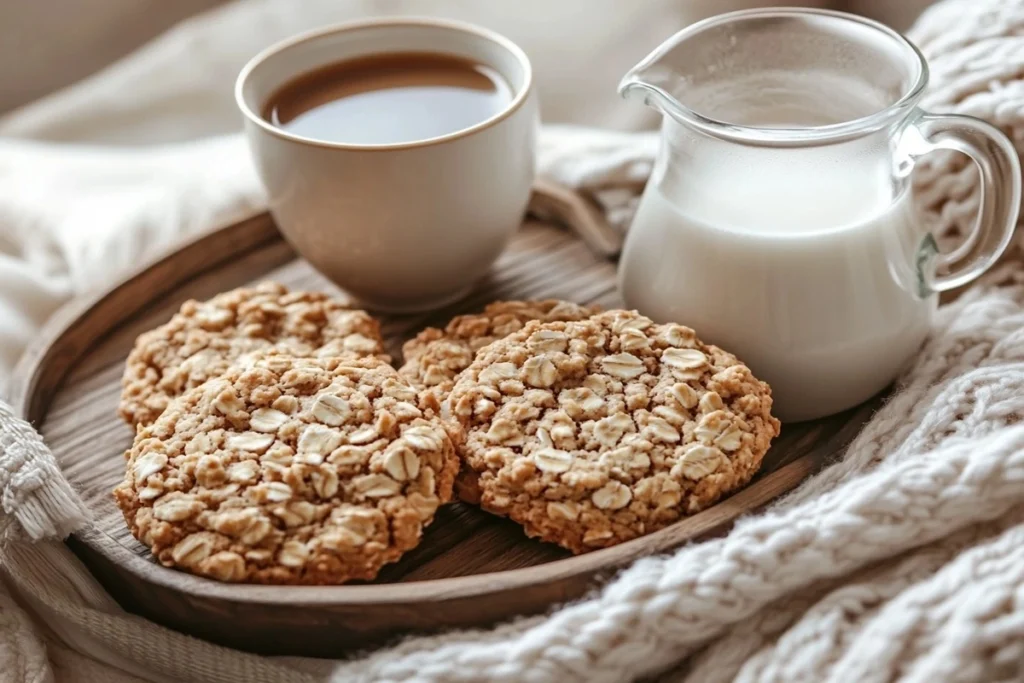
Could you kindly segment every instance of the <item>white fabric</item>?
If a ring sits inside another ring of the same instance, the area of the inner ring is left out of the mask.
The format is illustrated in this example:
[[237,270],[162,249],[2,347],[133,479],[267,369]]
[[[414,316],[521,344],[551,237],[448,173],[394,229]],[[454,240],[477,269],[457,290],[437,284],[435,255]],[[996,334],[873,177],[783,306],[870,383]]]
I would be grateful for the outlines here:
[[10,140],[0,141],[0,264],[0,376],[6,376],[22,350],[42,324],[70,295],[100,288],[178,237],[247,216],[263,206],[262,194],[240,137],[229,136],[182,144],[132,149],[96,148]]
[[[42,448],[13,418],[0,412],[0,432],[16,436],[0,443],[0,501],[8,537],[2,553],[3,569],[21,604],[0,590],[0,681],[136,681],[285,682],[402,680],[621,681],[686,661],[665,679],[690,681],[1019,680],[1024,676],[1023,520],[1024,516],[1024,335],[1024,277],[1019,263],[1008,262],[996,276],[941,311],[927,346],[896,396],[874,417],[842,459],[765,512],[743,521],[726,537],[639,562],[591,598],[553,613],[485,631],[420,638],[348,663],[264,659],[219,648],[155,626],[120,610],[63,544],[51,541],[28,543],[18,535],[54,535],[83,521]],[[6,376],[18,352],[57,306],[69,296],[105,285],[179,237],[230,222],[259,209],[263,200],[240,139],[228,134],[187,142],[198,134],[228,133],[236,124],[222,91],[243,51],[299,27],[284,5],[266,0],[234,5],[191,22],[114,68],[70,91],[0,121],[0,133],[78,144],[0,140],[0,377]],[[1024,1],[950,0],[924,17],[914,33],[936,71],[931,107],[977,113],[1005,127],[1024,146],[1024,102],[1017,65],[1024,64]],[[586,129],[547,128],[541,140],[543,170],[583,191],[600,190],[620,217],[650,167],[655,141],[650,134],[608,134]],[[977,197],[972,177],[949,160],[939,160],[920,182],[938,230],[953,239]],[[608,0],[601,36],[606,39],[648,11],[670,31],[664,4],[615,17]],[[116,149],[95,144],[155,142],[161,145]],[[324,13],[338,3],[304,3]]]

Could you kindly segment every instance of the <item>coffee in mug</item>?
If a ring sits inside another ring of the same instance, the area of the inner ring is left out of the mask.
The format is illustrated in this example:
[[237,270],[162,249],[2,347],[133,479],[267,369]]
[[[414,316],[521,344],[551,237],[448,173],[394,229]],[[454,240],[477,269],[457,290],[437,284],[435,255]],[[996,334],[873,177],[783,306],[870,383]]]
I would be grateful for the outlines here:
[[396,144],[432,139],[460,131],[498,115],[508,106],[514,96],[511,87],[495,69],[473,60],[440,53],[418,52],[402,52],[371,55],[330,64],[294,78],[270,97],[262,114],[269,122],[299,136],[337,143],[367,145]]

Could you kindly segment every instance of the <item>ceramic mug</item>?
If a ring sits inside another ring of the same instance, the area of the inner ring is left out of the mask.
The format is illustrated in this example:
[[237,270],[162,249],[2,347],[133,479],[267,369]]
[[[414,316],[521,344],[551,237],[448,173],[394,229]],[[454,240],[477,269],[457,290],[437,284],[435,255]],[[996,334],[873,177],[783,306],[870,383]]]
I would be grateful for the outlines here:
[[[519,47],[499,34],[467,24],[431,19],[376,19],[329,27],[289,39],[258,54],[241,71],[235,88],[236,101],[244,116],[247,139],[273,215],[284,237],[316,268],[367,307],[394,313],[432,309],[462,297],[483,276],[520,224],[530,196],[534,170],[538,109],[529,59]],[[500,113],[473,126],[442,136],[408,143],[375,145],[342,144],[303,137],[274,126],[261,115],[268,98],[292,78],[333,63],[375,54],[398,52],[435,52],[470,59],[494,69],[510,84],[514,97]]]

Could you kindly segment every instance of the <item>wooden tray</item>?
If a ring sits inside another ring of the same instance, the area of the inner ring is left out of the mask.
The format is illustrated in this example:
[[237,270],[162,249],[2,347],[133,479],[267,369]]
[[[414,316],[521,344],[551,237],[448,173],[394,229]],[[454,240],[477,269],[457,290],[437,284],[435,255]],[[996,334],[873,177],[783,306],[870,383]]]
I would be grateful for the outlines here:
[[[282,240],[268,214],[227,227],[184,246],[106,292],[63,310],[21,360],[12,386],[14,407],[37,427],[96,516],[94,527],[69,539],[68,544],[110,592],[127,609],[175,629],[233,647],[269,654],[331,656],[410,632],[486,625],[512,616],[544,611],[555,603],[578,598],[615,569],[639,557],[672,549],[694,539],[723,532],[736,518],[790,490],[847,444],[873,409],[871,405],[825,420],[785,428],[766,457],[762,472],[751,485],[716,506],[652,535],[574,558],[555,546],[528,539],[517,525],[459,503],[442,508],[420,546],[370,584],[333,587],[274,587],[224,584],[164,568],[130,535],[110,493],[123,474],[122,452],[132,443],[132,431],[115,415],[124,360],[137,334],[165,322],[186,298],[206,298],[224,290],[269,277],[296,288],[335,290]],[[552,297],[617,306],[613,264],[597,256],[572,234],[547,223],[527,222],[479,289],[457,305],[427,316],[390,317],[383,322],[391,353],[398,359],[401,342],[428,324],[442,324],[454,313],[475,310],[494,299]]]

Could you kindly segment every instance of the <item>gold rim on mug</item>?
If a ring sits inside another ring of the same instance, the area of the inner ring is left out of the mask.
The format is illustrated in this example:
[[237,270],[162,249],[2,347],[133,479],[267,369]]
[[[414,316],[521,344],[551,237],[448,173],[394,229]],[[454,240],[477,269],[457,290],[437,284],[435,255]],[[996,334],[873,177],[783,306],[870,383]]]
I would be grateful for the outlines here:
[[[378,18],[346,22],[301,33],[267,47],[252,58],[241,70],[236,80],[234,92],[237,106],[247,119],[272,135],[289,141],[332,149],[367,151],[391,151],[431,146],[467,137],[492,127],[509,117],[521,107],[533,90],[533,71],[528,57],[516,43],[496,32],[470,23],[430,18]],[[381,27],[420,27],[445,29],[454,32],[471,34],[495,44],[513,56],[523,70],[523,83],[510,103],[499,113],[472,126],[440,136],[409,142],[390,144],[358,144],[331,142],[295,134],[273,125],[248,105],[243,94],[244,86],[256,68],[278,55],[299,45],[334,35]]]

